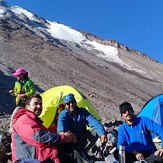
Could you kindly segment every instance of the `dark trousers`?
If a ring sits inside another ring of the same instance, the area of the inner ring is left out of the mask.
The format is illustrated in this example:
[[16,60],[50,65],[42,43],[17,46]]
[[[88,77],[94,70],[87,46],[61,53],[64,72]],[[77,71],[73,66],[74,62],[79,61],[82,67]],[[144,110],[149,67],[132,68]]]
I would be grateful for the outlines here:
[[153,154],[152,154],[146,158],[145,161],[148,163],[163,163],[163,156],[156,156]]
[[[153,154],[150,155],[150,154],[143,152],[145,153],[141,153],[144,155],[145,159],[146,162],[149,163],[163,163],[163,156],[156,156]],[[126,153],[126,158],[125,156],[126,160],[126,163],[133,163],[134,161],[138,161],[137,160],[134,154],[126,152],[125,155]],[[116,153],[115,156],[115,157],[118,161],[118,150],[114,153]]]
[[89,156],[88,154],[88,150],[93,146],[96,141],[98,137],[95,131],[93,130],[91,131],[87,131],[80,141],[77,143],[65,143],[59,147],[58,146],[59,154],[59,155],[61,163],[94,163],[96,161],[94,156]]
[[98,135],[97,135],[95,130],[93,129],[91,130],[87,130],[80,140],[79,143],[79,145],[83,147],[87,152],[93,147],[96,142],[98,138]]
[[72,143],[64,143],[61,147],[57,148],[59,149],[59,155],[61,163],[94,163],[95,161],[93,157],[89,156],[85,149],[83,149],[77,142],[76,144]]
[[49,158],[47,158],[47,159],[41,162],[42,163],[54,163],[54,161]]

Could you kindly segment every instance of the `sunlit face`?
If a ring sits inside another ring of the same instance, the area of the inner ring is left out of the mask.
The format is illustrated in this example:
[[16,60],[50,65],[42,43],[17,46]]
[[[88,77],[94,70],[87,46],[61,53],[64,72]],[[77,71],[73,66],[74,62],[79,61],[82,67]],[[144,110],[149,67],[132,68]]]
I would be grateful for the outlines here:
[[42,110],[42,100],[38,98],[32,98],[29,105],[28,104],[26,108],[31,111],[34,112],[35,115],[39,116],[41,114]]
[[127,121],[132,121],[134,116],[134,111],[132,110],[126,110],[122,113],[122,117]]
[[24,76],[25,75],[21,74],[16,76],[17,80],[23,81],[24,80]]
[[76,101],[70,101],[70,102],[65,104],[66,109],[68,109],[71,113],[72,111],[72,113],[76,111]]

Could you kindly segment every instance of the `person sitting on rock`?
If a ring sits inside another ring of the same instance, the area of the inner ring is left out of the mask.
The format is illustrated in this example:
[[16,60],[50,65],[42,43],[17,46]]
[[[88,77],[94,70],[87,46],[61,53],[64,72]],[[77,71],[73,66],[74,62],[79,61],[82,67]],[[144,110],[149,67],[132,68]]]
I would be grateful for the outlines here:
[[12,127],[13,127],[11,136],[12,142],[11,146],[12,152],[12,159],[14,163],[17,161],[21,161],[28,159],[36,159],[40,161],[42,162],[40,163],[60,163],[60,161],[57,147],[65,142],[69,142],[76,143],[76,136],[72,133],[63,133],[59,134],[52,132],[51,132],[43,126],[42,122],[39,117],[42,111],[42,97],[38,94],[35,95],[31,96],[26,102],[26,108],[23,108],[17,111],[13,118],[13,123]]
[[[119,107],[120,113],[123,119],[124,119],[124,123],[119,127],[118,132],[118,144],[117,142],[118,149],[122,144],[125,148],[126,154],[126,163],[131,163],[138,160],[144,160],[149,163],[163,163],[163,127],[162,127],[146,117],[138,117],[134,115],[134,111],[133,108],[130,103],[126,102],[123,102]],[[162,142],[162,149],[158,150],[156,148],[152,140],[152,137],[151,132],[155,133],[157,135],[161,138]]]
[[[65,109],[59,114],[58,123],[58,133],[62,134],[65,133],[72,133],[76,135],[77,141],[75,144],[69,143],[65,143],[63,147],[62,151],[67,154],[74,160],[79,163],[84,161],[87,162],[92,163],[90,162],[95,162],[95,159],[87,154],[87,152],[90,148],[88,142],[87,144],[87,140],[91,141],[92,144],[94,144],[99,136],[101,140],[101,143],[106,143],[107,141],[107,134],[104,128],[101,123],[84,108],[79,108],[77,105],[76,98],[75,100],[74,94],[71,94],[71,93],[64,96],[63,99],[65,105]],[[87,126],[88,126],[94,129],[92,130],[87,130]]]

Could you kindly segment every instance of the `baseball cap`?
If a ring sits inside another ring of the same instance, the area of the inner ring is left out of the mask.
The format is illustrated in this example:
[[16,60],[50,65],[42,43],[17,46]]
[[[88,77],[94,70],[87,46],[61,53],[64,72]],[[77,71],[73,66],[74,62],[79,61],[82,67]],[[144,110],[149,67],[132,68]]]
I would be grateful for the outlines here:
[[130,110],[134,111],[133,108],[130,103],[129,103],[125,101],[126,102],[122,102],[124,103],[120,104],[119,108],[121,116],[122,114],[123,113],[126,111],[129,111]]
[[27,72],[24,70],[26,69],[20,68],[16,70],[13,74],[13,76],[21,75],[25,75]]
[[71,102],[71,101],[75,101],[74,95],[70,93],[70,94],[65,95],[63,98],[63,100],[65,104]]

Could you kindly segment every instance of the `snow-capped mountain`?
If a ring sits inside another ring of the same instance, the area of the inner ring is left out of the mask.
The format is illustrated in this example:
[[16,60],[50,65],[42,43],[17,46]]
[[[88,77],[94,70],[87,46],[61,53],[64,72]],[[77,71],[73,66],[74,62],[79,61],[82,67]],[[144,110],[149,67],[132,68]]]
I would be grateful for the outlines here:
[[135,71],[142,74],[142,75],[147,76],[149,77],[147,72],[143,71],[145,70],[140,69],[134,65],[134,67],[132,64],[126,63],[121,59],[118,53],[119,53],[117,48],[110,45],[106,45],[99,43],[95,40],[90,40],[85,37],[82,33],[72,28],[56,22],[51,22],[42,18],[40,18],[32,13],[28,11],[17,6],[10,6],[3,2],[3,6],[1,6],[0,11],[0,17],[8,16],[12,16],[12,19],[16,22],[22,24],[31,31],[35,33],[36,35],[40,36],[46,40],[47,39],[55,40],[57,39],[61,41],[65,41],[74,43],[83,48],[90,50],[96,50],[96,51],[95,55],[100,58],[102,58],[110,62],[115,62],[128,69],[131,71]]
[[85,37],[82,33],[72,28],[56,22],[51,22],[42,18],[40,18],[32,13],[17,6],[12,7],[4,3],[4,5],[0,7],[0,17],[9,16],[8,13],[10,13],[10,15],[15,22],[23,24],[26,27],[37,35],[38,35],[45,39],[49,38],[50,39],[57,39],[72,42],[81,46],[85,48],[89,48],[91,50],[95,49],[95,50],[100,51],[105,55],[99,55],[99,57],[101,57],[109,61],[116,62],[123,64],[124,64],[122,60],[119,57],[117,48],[113,47],[114,46],[104,45],[99,43],[95,41],[91,41]]
[[[105,115],[116,114],[117,109],[113,110],[119,103],[125,100],[132,102],[138,111],[147,99],[154,95],[161,93],[163,86],[163,65],[153,60],[146,55],[142,53],[124,46],[117,42],[112,40],[105,40],[91,34],[80,31],[56,22],[52,22],[38,16],[31,12],[17,6],[11,6],[0,0],[0,71],[1,79],[0,83],[3,83],[3,87],[6,92],[1,94],[1,99],[10,99],[11,101],[6,103],[5,107],[1,104],[0,108],[2,111],[6,107],[9,108],[13,103],[13,98],[8,95],[7,91],[12,88],[15,79],[11,76],[11,72],[19,67],[24,67],[29,71],[30,77],[37,85],[37,90],[40,92],[56,85],[68,84],[79,88],[83,92],[88,95],[101,114],[103,109]],[[110,113],[111,109],[113,113]]]

